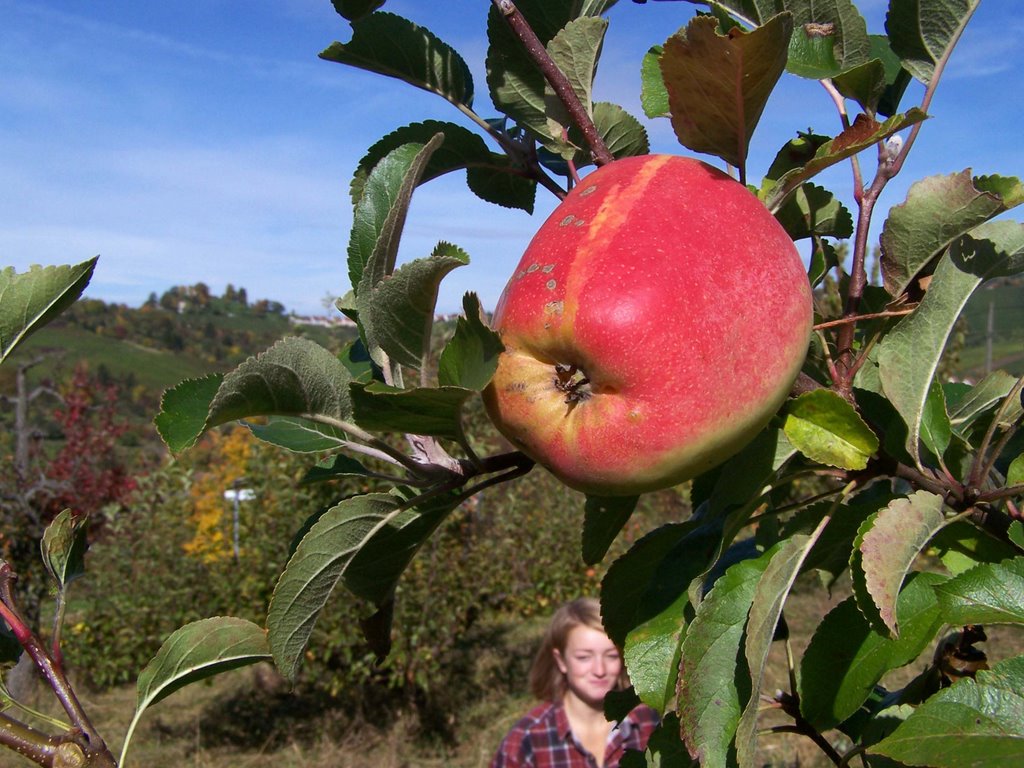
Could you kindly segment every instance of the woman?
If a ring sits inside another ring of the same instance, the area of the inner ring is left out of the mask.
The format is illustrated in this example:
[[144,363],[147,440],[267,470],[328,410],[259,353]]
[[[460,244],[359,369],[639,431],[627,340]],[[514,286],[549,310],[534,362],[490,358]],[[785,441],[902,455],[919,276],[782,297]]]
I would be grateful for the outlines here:
[[554,615],[530,671],[530,687],[535,696],[543,702],[518,721],[504,739],[491,763],[491,768],[568,768],[617,767],[626,749],[643,750],[659,718],[653,709],[640,705],[622,721],[617,723],[605,720],[603,704],[607,692],[629,685],[619,650],[605,633],[601,623],[598,600],[581,598],[562,606]]

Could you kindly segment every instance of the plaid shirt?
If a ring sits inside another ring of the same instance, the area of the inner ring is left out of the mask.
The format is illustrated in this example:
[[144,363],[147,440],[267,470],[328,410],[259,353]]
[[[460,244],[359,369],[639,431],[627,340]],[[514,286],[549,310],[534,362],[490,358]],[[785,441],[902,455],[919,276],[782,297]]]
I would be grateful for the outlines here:
[[[597,768],[597,760],[573,736],[567,716],[561,704],[548,702],[537,706],[516,723],[504,739],[489,768]],[[632,710],[626,718],[615,726],[610,735],[605,752],[603,765],[607,768],[616,768],[626,749],[642,751],[659,720],[657,713],[651,708],[641,705]]]

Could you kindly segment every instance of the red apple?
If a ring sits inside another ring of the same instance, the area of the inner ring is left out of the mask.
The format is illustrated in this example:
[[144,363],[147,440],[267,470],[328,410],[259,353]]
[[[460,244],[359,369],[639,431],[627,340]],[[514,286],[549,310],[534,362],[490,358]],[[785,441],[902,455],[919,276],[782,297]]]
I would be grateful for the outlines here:
[[538,230],[499,300],[492,322],[506,347],[484,399],[493,422],[512,443],[573,488],[596,495],[630,495],[672,486],[715,466],[742,448],[781,406],[806,356],[812,320],[811,294],[804,266],[790,238],[760,201],[741,184],[703,162],[675,156],[655,155],[616,160],[585,177]]

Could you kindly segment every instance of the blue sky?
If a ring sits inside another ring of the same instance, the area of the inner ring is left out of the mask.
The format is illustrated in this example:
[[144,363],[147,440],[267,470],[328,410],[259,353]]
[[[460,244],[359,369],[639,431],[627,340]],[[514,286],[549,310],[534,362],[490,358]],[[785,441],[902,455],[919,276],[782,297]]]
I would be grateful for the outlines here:
[[[131,0],[0,0],[0,263],[23,270],[30,264],[74,263],[100,253],[99,267],[86,295],[137,306],[151,293],[202,280],[219,294],[228,282],[246,287],[251,298],[274,298],[298,313],[323,313],[323,296],[347,291],[345,253],[351,217],[347,186],[358,159],[378,137],[405,123],[432,117],[468,124],[451,105],[407,85],[317,59],[317,53],[335,40],[347,40],[348,26],[327,0]],[[880,203],[883,211],[902,200],[911,180],[961,170],[1024,176],[1019,88],[1024,58],[1024,5],[1018,0],[984,0],[947,70],[912,158]],[[487,205],[468,192],[461,172],[431,183],[417,192],[403,242],[402,259],[427,255],[438,240],[450,240],[467,250],[473,263],[452,273],[441,289],[439,311],[457,311],[464,291],[474,289],[491,309],[532,233],[557,201],[541,191],[535,217]],[[682,153],[666,120],[646,121],[639,106],[639,64],[644,52],[690,19],[696,7],[684,2],[638,4],[622,0],[612,11],[595,97],[620,103],[646,123],[655,151]],[[802,129],[835,134],[839,121],[821,85],[787,76],[769,104],[754,140],[749,166],[751,179],[759,178],[779,146]],[[486,0],[389,0],[386,9],[429,27],[464,56],[475,77],[478,113],[489,114],[484,73]],[[871,32],[883,32],[885,1],[859,1]],[[824,183],[849,201],[850,178],[846,164],[828,174]],[[911,90],[903,106],[920,99],[920,90]]]

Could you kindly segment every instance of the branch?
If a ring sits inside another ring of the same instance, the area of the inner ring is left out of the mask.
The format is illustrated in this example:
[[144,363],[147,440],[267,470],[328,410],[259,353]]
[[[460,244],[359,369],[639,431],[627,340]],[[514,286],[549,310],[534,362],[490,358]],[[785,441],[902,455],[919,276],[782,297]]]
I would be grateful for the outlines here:
[[892,310],[860,315],[845,316],[835,320],[828,321],[814,325],[812,329],[816,331],[824,329],[858,322],[864,320],[892,317],[901,317],[910,314],[916,309],[916,304],[915,307],[901,310]]
[[[907,139],[898,151],[890,152],[886,142],[880,142],[878,149],[878,168],[875,178],[860,200],[860,213],[858,218],[845,315],[849,317],[855,315],[867,281],[865,266],[867,240],[874,206],[888,182],[900,172],[923,124],[919,122],[912,127]],[[834,383],[841,394],[849,392],[853,377],[852,366],[853,344],[855,333],[855,323],[842,326],[837,341],[840,379]],[[964,23],[956,33],[944,55],[936,64],[931,80],[927,86],[920,105],[922,111],[927,112],[948,59],[966,24],[965,18]]]
[[16,577],[8,563],[4,562],[0,564],[0,613],[11,629],[19,643],[32,660],[61,704],[74,727],[81,735],[90,752],[102,753],[107,751],[104,741],[95,729],[80,703],[70,683],[62,670],[47,652],[42,642],[29,628],[16,608],[12,590],[12,583]]
[[570,116],[583,133],[589,147],[595,164],[599,166],[612,162],[614,158],[599,133],[591,117],[579,99],[564,73],[558,68],[542,43],[512,0],[491,0],[512,31],[523,45],[526,52],[539,68],[559,99],[565,106]]
[[55,737],[46,735],[0,712],[0,744],[42,766],[51,765],[56,754],[59,742]]

